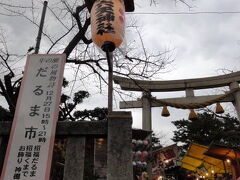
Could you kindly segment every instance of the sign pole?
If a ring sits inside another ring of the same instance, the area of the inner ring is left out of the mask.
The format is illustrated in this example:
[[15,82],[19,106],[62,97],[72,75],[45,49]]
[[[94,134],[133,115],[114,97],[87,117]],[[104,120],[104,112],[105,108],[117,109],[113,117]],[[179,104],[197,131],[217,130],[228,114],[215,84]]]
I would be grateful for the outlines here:
[[45,18],[47,5],[49,3],[46,1],[44,1],[41,19],[39,28],[38,35],[36,41],[35,54],[38,54],[39,52],[40,45],[41,39],[43,28]]

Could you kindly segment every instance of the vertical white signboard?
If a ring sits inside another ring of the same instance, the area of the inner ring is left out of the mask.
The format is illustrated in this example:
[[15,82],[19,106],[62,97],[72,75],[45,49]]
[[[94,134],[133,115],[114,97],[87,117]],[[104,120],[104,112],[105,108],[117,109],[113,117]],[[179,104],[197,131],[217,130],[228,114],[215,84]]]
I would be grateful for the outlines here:
[[60,55],[30,55],[28,56],[21,86],[15,113],[10,136],[4,163],[2,174],[0,180],[49,180],[53,147],[57,120],[59,111],[59,105],[61,94],[61,89],[63,78],[63,73],[66,56],[62,54]]

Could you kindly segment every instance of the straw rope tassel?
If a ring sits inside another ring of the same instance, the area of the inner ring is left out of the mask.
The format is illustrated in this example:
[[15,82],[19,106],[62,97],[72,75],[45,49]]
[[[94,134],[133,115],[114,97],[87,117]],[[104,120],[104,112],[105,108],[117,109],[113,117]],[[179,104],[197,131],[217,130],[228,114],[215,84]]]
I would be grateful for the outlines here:
[[218,102],[216,105],[216,112],[217,114],[221,114],[224,113],[224,110],[220,103]]
[[197,115],[194,110],[195,109],[190,109],[190,112],[188,118],[190,120],[196,120],[197,119]]
[[166,117],[170,116],[170,114],[167,108],[167,106],[163,106],[162,113],[160,114],[164,117]]

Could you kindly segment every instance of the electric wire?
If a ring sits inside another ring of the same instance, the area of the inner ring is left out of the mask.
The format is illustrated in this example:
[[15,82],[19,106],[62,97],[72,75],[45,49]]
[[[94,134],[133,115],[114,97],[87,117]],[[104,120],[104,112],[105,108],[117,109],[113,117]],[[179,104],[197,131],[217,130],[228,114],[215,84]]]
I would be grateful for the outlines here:
[[220,14],[218,15],[225,14],[240,14],[240,11],[199,11],[195,12],[141,12],[127,13],[125,14],[132,15],[191,15],[206,14]]

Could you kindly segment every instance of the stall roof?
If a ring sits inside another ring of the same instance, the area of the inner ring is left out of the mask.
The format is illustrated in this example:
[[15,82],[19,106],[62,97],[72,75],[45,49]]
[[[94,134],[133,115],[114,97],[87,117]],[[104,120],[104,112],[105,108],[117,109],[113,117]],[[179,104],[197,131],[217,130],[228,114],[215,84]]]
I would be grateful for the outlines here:
[[236,158],[240,159],[240,153],[239,151],[235,151],[234,153],[234,150],[225,146],[221,145],[214,144],[213,146],[212,144],[204,154],[218,159],[224,160],[228,158],[231,159],[236,159]]
[[187,153],[181,162],[182,162],[182,167],[189,170],[197,172],[198,174],[205,175],[208,173],[209,177],[210,176],[214,174],[212,173],[214,170],[214,173],[227,173],[227,170],[230,168],[224,168],[224,165],[222,160],[216,159],[216,158],[205,155],[205,152],[207,152],[208,148],[207,146],[199,145],[201,144],[192,143],[189,148]]
[[140,140],[138,139],[142,140],[146,139],[152,132],[153,131],[149,131],[140,129],[133,128],[132,131],[132,139],[136,139]]

